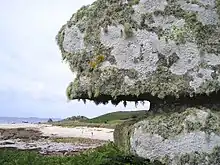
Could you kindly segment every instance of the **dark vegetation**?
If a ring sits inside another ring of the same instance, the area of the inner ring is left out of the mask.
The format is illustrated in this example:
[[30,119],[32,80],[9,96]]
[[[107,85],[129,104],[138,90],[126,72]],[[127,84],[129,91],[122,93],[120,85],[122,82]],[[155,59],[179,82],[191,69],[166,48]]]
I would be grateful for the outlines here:
[[68,120],[75,121],[84,121],[88,120],[88,118],[84,116],[71,116],[73,117],[69,117],[63,120],[64,121],[70,121]]
[[60,156],[43,156],[36,153],[38,152],[32,151],[21,151],[9,149],[1,149],[0,152],[0,164],[3,165],[89,165],[142,165],[161,165],[161,163],[159,162],[151,162],[147,159],[139,158],[131,155],[127,155],[118,149],[113,143],[110,143],[106,145],[98,148],[94,150],[90,150],[78,155],[74,156],[58,157]]
[[48,123],[54,122],[53,121],[50,117],[48,120]]

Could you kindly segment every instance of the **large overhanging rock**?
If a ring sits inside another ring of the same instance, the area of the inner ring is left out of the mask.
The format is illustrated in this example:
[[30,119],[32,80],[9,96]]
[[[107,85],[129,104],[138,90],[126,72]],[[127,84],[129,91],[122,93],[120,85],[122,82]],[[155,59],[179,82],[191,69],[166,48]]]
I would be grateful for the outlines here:
[[209,100],[205,97],[212,95],[216,98],[220,96],[218,92],[220,88],[220,41],[219,43],[220,36],[219,21],[220,5],[219,0],[129,0],[97,0],[91,5],[85,6],[78,10],[67,23],[61,29],[57,37],[57,41],[62,53],[63,60],[67,61],[72,71],[77,73],[76,79],[70,83],[67,89],[67,95],[70,100],[77,99],[88,99],[93,100],[98,103],[107,103],[110,99],[113,104],[117,104],[121,101],[133,101],[148,100],[153,103],[157,103],[164,99],[167,102],[180,101],[187,102],[197,97],[197,102],[203,102]]
[[151,160],[159,160],[163,163],[170,165],[220,165],[220,117],[219,112],[213,111],[209,109],[202,107],[198,108],[194,107],[184,109],[186,110],[180,113],[174,112],[176,113],[149,114],[146,118],[139,121],[130,121],[118,126],[115,131],[114,134],[115,143],[124,150],[128,152],[139,156],[144,158],[148,158]]

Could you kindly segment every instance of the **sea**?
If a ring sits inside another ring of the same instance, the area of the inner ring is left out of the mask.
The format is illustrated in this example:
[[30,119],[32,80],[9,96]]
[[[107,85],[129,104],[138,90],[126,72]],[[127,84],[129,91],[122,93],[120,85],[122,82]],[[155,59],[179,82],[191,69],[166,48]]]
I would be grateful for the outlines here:
[[[49,118],[40,118],[32,117],[26,118],[10,117],[0,117],[0,124],[16,124],[27,123],[34,124],[47,122]],[[54,121],[58,121],[62,119],[54,118],[50,118]]]

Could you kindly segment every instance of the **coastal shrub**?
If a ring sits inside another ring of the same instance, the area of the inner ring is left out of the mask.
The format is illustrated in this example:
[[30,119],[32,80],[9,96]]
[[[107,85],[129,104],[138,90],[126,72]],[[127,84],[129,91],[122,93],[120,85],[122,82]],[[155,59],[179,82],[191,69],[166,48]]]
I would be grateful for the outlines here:
[[126,155],[116,147],[113,143],[110,143],[106,145],[92,150],[89,150],[81,154],[74,156],[43,156],[33,151],[21,151],[13,149],[0,149],[0,165],[88,165],[86,164],[93,165],[146,165],[154,165],[157,163],[157,165],[161,165],[162,164],[158,164],[158,162],[153,163],[146,159],[139,158],[134,156]]

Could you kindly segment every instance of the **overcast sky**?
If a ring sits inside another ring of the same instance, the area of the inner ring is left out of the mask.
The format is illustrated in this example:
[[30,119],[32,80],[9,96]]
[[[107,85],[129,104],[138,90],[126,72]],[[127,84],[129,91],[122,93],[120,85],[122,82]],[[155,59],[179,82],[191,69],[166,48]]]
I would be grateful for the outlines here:
[[[66,23],[74,12],[83,5],[91,4],[94,0],[7,0],[1,0],[0,3],[0,116],[27,117],[55,117],[64,118],[68,116],[79,115],[84,115],[89,117],[93,117],[102,114],[113,111],[124,110],[135,110],[134,103],[129,104],[126,109],[121,104],[116,107],[110,104],[97,106],[93,103],[88,103],[84,106],[83,102],[74,101],[68,102],[65,93],[66,88],[70,81],[74,80],[74,76],[70,71],[67,65],[61,61],[61,55],[55,41],[55,37],[62,25]],[[143,106],[139,106],[138,109],[143,109]],[[145,109],[148,107],[146,103]]]

